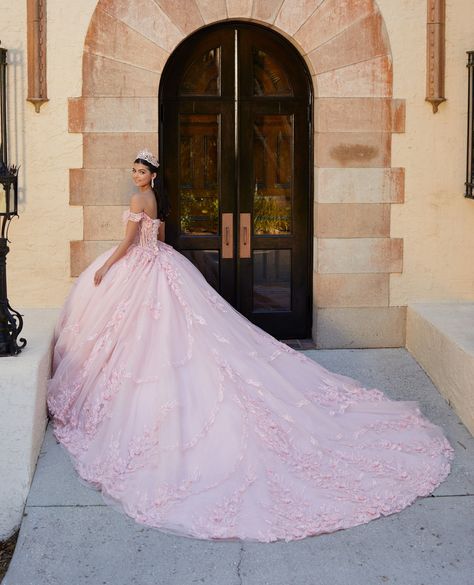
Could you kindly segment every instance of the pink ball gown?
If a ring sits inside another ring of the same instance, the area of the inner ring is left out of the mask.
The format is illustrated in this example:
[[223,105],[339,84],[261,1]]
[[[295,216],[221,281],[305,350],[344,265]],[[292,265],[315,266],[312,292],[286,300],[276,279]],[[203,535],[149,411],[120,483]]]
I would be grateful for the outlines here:
[[55,332],[53,374],[48,387],[48,403],[56,438],[67,449],[81,478],[101,492],[105,501],[142,523],[167,532],[195,538],[261,541],[292,540],[354,526],[402,510],[419,496],[428,496],[449,473],[452,449],[441,430],[423,417],[415,402],[390,401],[380,390],[363,388],[357,381],[329,371],[257,328],[219,296],[190,261],[157,237],[160,221],[128,211],[125,218],[140,223],[136,239],[123,258],[114,264],[97,288],[93,283],[93,275],[115,248],[99,256],[78,278],[62,310]]

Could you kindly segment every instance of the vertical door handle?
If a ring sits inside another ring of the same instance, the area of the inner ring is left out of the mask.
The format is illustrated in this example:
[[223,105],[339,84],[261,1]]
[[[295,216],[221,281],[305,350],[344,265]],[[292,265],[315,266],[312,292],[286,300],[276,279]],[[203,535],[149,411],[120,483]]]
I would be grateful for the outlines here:
[[221,258],[233,258],[233,213],[222,213],[222,230],[221,253]]
[[239,258],[250,258],[251,256],[250,234],[251,224],[251,213],[240,213],[240,225],[239,248]]

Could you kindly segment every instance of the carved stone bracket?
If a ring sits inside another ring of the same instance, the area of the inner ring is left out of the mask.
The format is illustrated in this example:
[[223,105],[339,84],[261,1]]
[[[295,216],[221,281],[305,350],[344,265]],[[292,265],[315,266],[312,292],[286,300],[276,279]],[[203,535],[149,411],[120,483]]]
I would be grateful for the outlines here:
[[28,95],[27,100],[34,104],[36,112],[39,113],[41,105],[48,101],[47,94],[46,53],[46,24],[47,20],[46,9],[46,0],[27,0],[27,39],[28,61]]
[[439,104],[447,100],[444,96],[445,87],[445,0],[427,0],[427,60],[426,83],[426,100],[432,104],[433,109],[433,113],[437,113]]

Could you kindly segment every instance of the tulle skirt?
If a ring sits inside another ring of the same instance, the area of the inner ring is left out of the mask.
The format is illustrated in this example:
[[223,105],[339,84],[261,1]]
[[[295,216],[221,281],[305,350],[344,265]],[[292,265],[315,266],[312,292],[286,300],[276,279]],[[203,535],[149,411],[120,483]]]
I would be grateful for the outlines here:
[[449,473],[452,450],[441,429],[424,418],[415,402],[389,400],[380,390],[367,388],[351,378],[332,373],[314,361],[284,345],[248,321],[214,291],[193,264],[167,244],[160,242],[154,251],[133,245],[122,259],[113,265],[98,288],[93,285],[93,275],[114,249],[102,254],[79,276],[61,312],[55,334],[53,374],[48,387],[48,404],[56,437],[67,450],[81,479],[101,492],[106,501],[141,523],[168,532],[194,538],[259,541],[292,540],[354,526],[401,510],[420,496],[429,495]]

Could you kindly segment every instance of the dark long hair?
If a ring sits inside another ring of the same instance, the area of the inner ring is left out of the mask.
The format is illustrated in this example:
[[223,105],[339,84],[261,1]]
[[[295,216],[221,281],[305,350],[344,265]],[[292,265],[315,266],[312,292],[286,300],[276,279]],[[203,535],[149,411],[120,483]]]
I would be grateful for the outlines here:
[[160,193],[159,182],[158,178],[159,168],[153,165],[145,159],[138,158],[133,162],[136,164],[143,164],[149,169],[151,173],[157,173],[153,186],[151,187],[155,195],[157,203],[157,216],[161,221],[165,221],[166,218],[170,211],[170,207],[168,199],[162,189]]

